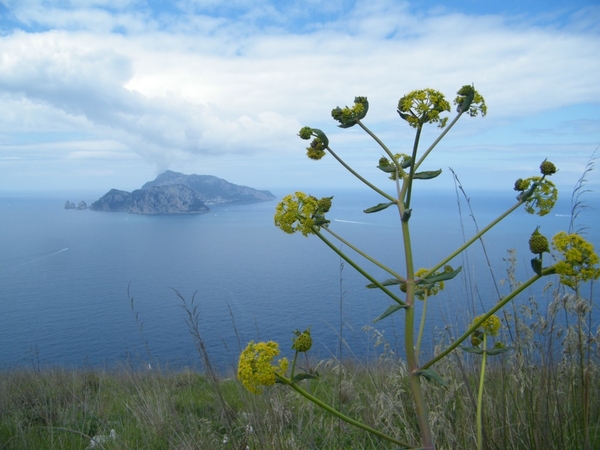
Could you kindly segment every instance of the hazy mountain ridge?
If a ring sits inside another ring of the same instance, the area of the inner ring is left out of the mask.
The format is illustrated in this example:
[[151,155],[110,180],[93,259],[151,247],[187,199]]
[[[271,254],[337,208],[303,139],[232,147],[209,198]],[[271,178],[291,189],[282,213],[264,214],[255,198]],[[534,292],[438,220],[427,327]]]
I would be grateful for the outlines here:
[[268,191],[264,191],[258,190],[245,186],[236,185],[218,177],[209,175],[198,175],[196,174],[188,175],[168,170],[160,175],[155,180],[145,183],[141,189],[148,189],[152,187],[179,184],[186,186],[197,192],[204,203],[211,204],[225,204],[230,203],[234,204],[249,203],[273,200],[276,197]]
[[166,171],[154,180],[146,183],[141,188],[131,192],[113,189],[91,205],[90,209],[97,211],[125,211],[138,214],[172,214],[201,213],[209,211],[207,204],[237,204],[259,202],[272,200],[276,197],[268,191],[261,191],[245,186],[239,186],[214,176],[206,175],[188,175],[171,171]]

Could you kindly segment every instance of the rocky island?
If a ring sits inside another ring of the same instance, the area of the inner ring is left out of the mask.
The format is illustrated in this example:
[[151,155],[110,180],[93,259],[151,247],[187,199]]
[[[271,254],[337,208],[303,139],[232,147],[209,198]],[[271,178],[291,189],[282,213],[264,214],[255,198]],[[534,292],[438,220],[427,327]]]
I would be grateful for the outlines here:
[[97,211],[124,211],[139,214],[176,214],[203,213],[209,211],[208,205],[240,204],[267,201],[275,199],[274,195],[268,191],[254,189],[249,187],[236,185],[214,176],[206,175],[187,175],[169,170],[158,176],[155,180],[145,183],[142,188],[131,192],[113,189],[91,205],[89,209]]

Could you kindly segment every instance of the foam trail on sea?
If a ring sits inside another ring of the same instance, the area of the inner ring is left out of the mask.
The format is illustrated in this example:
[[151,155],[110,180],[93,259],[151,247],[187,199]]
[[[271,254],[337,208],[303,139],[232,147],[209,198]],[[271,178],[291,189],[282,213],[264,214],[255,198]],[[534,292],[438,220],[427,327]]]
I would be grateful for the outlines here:
[[[55,251],[34,255],[28,257],[24,257],[27,259],[18,258],[15,262],[14,267],[18,267],[34,262],[45,259],[52,256],[56,255],[69,250],[69,247]],[[21,259],[21,261],[17,260]]]
[[364,222],[358,221],[347,220],[339,219],[334,219],[335,222],[350,223],[357,224],[374,225],[373,223]]

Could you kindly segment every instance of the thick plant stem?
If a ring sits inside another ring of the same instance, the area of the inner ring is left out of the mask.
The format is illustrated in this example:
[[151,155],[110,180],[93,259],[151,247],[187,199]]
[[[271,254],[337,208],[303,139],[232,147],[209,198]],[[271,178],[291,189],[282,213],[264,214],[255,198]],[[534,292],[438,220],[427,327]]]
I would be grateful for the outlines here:
[[402,231],[404,244],[407,271],[406,290],[406,302],[407,306],[405,314],[405,349],[408,369],[409,385],[415,406],[416,413],[423,447],[429,449],[434,449],[433,440],[429,423],[428,410],[423,395],[420,377],[418,373],[418,364],[414,340],[415,309],[414,304],[415,296],[414,267],[409,225],[408,220],[401,220]]
[[295,383],[288,379],[276,373],[276,377],[280,382],[289,386],[297,392],[318,406],[324,409],[333,415],[350,424],[366,431],[374,435],[407,449],[415,449],[416,447],[389,436],[361,422],[351,418],[330,406],[303,389]]
[[482,450],[483,448],[482,408],[482,404],[484,383],[485,371],[487,359],[487,335],[484,331],[482,344],[484,352],[483,353],[478,392],[477,409],[477,446],[478,450]]

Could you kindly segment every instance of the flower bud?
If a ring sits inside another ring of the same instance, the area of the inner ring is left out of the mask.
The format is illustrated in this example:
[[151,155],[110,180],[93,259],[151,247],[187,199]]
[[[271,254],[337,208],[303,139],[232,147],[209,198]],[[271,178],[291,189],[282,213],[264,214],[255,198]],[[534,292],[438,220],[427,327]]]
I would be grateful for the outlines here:
[[541,163],[540,168],[542,175],[550,175],[555,174],[557,170],[554,164],[549,161],[545,160]]
[[323,214],[329,212],[330,209],[332,205],[332,198],[334,197],[324,197],[320,199],[319,199],[317,203],[318,207],[317,208],[318,213],[322,213]]
[[522,179],[523,178],[520,178],[515,181],[514,188],[515,191],[524,191],[526,190],[528,186],[528,182],[527,181]]
[[297,336],[293,340],[292,349],[293,349],[299,352],[305,352],[309,351],[312,346],[312,338],[310,334],[310,328],[308,328],[303,332],[298,331],[300,330],[295,330],[294,334]]
[[549,252],[549,244],[548,239],[539,232],[539,226],[532,234],[529,240],[529,245],[530,251],[534,254],[541,254],[545,252]]
[[299,135],[301,139],[306,140],[310,139],[310,138],[312,135],[312,128],[311,128],[307,126],[305,127],[304,127],[299,131]]

